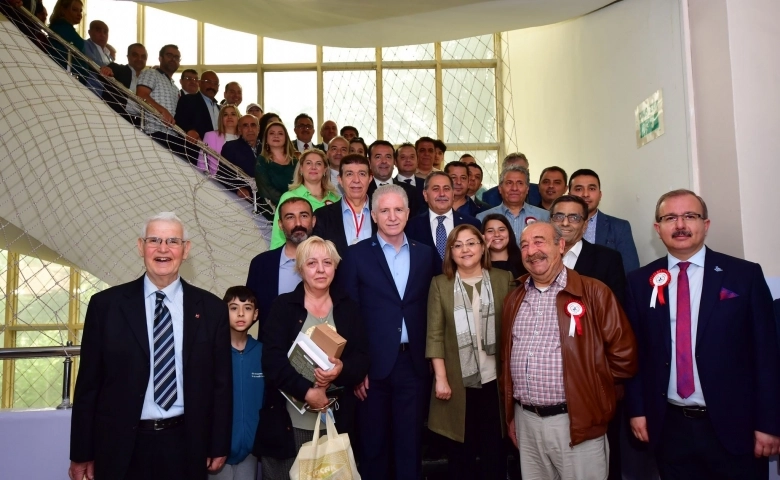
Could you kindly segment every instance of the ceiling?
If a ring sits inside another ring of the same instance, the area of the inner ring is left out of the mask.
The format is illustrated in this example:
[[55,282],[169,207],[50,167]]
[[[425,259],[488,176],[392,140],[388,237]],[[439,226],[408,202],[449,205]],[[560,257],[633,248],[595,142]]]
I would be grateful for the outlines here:
[[226,28],[278,39],[303,43],[340,47],[381,47],[417,44],[459,39],[474,36],[556,23],[586,14],[610,4],[615,0],[218,0],[157,0],[143,3],[163,10]]

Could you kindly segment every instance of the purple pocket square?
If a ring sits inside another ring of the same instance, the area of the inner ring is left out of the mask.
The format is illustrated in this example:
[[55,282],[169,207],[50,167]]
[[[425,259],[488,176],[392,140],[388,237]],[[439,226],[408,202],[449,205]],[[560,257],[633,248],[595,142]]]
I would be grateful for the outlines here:
[[720,292],[720,301],[728,299],[737,298],[739,295],[725,288],[722,288]]

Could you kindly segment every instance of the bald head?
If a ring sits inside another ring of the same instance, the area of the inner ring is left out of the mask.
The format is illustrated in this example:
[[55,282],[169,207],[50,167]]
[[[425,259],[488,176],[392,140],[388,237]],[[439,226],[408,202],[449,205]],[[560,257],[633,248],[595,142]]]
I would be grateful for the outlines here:
[[259,134],[259,119],[252,115],[244,115],[239,119],[237,131],[240,136],[251,145],[255,145]]
[[99,20],[95,20],[90,23],[88,33],[90,40],[101,47],[106,47],[108,40],[108,35],[109,29],[107,25],[103,22]]

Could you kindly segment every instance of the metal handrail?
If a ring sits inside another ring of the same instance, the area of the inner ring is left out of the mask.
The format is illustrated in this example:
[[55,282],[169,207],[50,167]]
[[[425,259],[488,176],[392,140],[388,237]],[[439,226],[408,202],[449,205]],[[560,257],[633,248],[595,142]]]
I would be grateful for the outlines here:
[[[157,110],[152,107],[134,92],[128,89],[114,78],[105,76],[99,73],[100,67],[91,59],[48,27],[24,7],[13,7],[0,0],[0,10],[4,10],[4,7],[14,8],[16,13],[24,17],[44,31],[49,38],[53,38],[67,49],[67,71],[72,74],[71,67],[74,56],[89,65],[93,73],[99,75],[103,82],[109,82],[122,93],[135,103],[142,110],[141,120],[143,125],[143,111],[155,117],[165,126],[182,135],[186,142],[193,143],[207,155],[217,158],[231,173],[244,180],[253,180],[244,171],[222,156],[200,140],[192,141],[180,127],[168,124]],[[256,187],[252,188],[253,198],[253,211],[258,214],[258,193]],[[30,32],[24,32],[17,24],[16,26],[22,34],[30,38]],[[246,182],[251,188],[253,182]],[[47,52],[50,56],[54,57],[51,52]]]
[[69,340],[65,346],[43,347],[0,348],[0,360],[28,359],[33,358],[65,357],[63,364],[62,402],[55,408],[60,409],[72,409],[70,388],[73,362],[73,357],[81,354],[81,346],[73,346]]

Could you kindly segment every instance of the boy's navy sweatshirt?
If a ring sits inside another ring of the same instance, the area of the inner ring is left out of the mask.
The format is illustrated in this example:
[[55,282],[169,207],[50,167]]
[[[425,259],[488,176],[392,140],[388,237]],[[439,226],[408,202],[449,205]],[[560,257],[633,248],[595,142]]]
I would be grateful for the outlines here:
[[233,417],[231,451],[226,463],[233,465],[237,464],[244,460],[252,450],[259,418],[259,412],[262,406],[264,391],[264,377],[261,364],[262,344],[249,335],[243,353],[232,347],[233,387]]

